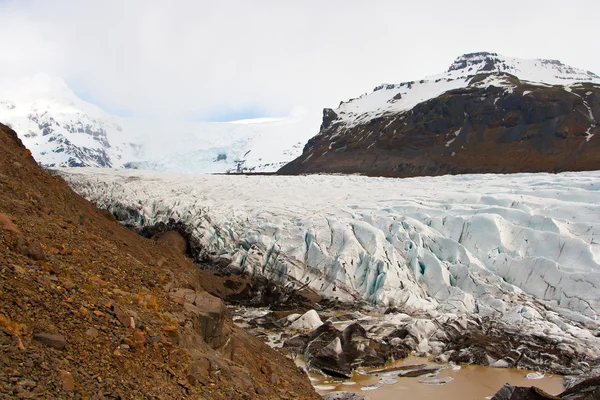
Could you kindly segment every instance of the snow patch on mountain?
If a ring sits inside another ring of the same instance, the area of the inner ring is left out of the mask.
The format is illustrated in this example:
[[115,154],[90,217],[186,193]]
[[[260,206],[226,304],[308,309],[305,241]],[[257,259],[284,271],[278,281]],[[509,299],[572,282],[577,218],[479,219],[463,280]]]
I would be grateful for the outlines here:
[[592,72],[583,70],[566,65],[557,60],[536,59],[532,60],[508,57],[492,53],[481,52],[477,53],[466,54],[457,58],[447,71],[418,81],[405,82],[398,84],[383,84],[376,87],[373,92],[342,103],[335,111],[339,119],[344,125],[349,127],[367,123],[373,119],[386,114],[400,114],[409,110],[420,103],[437,97],[448,91],[463,88],[470,86],[472,78],[478,74],[490,74],[484,81],[476,82],[475,87],[486,87],[491,85],[511,91],[514,86],[507,77],[511,75],[530,84],[546,86],[553,85],[562,85],[567,86],[586,82],[600,84],[600,77]]

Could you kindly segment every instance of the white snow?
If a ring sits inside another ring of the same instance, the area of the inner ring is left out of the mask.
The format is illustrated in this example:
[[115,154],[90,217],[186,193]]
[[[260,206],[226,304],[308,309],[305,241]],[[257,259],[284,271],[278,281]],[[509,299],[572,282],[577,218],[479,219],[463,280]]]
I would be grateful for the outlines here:
[[[77,149],[84,148],[99,152],[105,151],[113,167],[124,167],[128,162],[144,169],[193,173],[222,173],[240,168],[257,172],[275,171],[288,162],[300,155],[306,141],[318,131],[321,115],[310,115],[298,110],[283,118],[261,118],[223,123],[213,122],[184,122],[177,120],[122,118],[109,114],[98,107],[79,98],[62,79],[41,74],[31,77],[14,80],[0,79],[0,122],[10,125],[16,132],[37,161],[45,165],[67,166],[70,158],[77,158]],[[91,159],[86,166],[104,166]],[[88,132],[101,133],[100,137],[94,137]]]
[[[586,135],[586,142],[589,142],[590,140],[594,135],[591,131],[596,128],[597,124],[596,120],[593,113],[591,106],[590,106],[585,98],[573,92],[570,92],[582,99],[583,103],[586,108],[588,112],[589,118],[591,122],[589,127],[588,128],[585,133]],[[592,92],[586,92],[586,96],[590,96]]]

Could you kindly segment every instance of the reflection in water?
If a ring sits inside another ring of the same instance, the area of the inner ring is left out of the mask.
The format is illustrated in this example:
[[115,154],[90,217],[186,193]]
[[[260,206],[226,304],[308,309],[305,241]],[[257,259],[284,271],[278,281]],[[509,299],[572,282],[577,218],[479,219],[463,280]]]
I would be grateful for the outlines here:
[[[311,381],[321,395],[333,391],[347,391],[358,392],[366,396],[371,400],[386,400],[408,398],[423,400],[438,400],[442,398],[446,400],[484,399],[492,396],[506,383],[518,386],[536,386],[551,394],[557,394],[564,390],[562,384],[562,377],[554,375],[547,375],[542,379],[526,379],[526,375],[533,371],[526,370],[493,368],[470,365],[453,368],[449,367],[441,370],[435,378],[429,377],[422,377],[412,378],[398,377],[398,373],[387,373],[376,376],[365,375],[369,371],[355,372],[352,380],[343,380],[310,373]],[[410,357],[392,365],[422,364],[429,362],[426,358]],[[430,385],[418,382],[426,380],[439,380],[449,382],[439,385]],[[442,378],[453,378],[452,380]]]

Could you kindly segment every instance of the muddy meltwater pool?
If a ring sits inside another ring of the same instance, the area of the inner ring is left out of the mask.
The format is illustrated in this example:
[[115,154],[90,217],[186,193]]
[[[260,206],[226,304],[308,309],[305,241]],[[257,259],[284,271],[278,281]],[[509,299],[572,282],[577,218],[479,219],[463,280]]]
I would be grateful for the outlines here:
[[[483,367],[475,365],[459,365],[436,363],[425,357],[410,356],[399,361],[375,368],[357,368],[350,379],[337,378],[315,373],[308,367],[300,354],[295,360],[296,364],[306,370],[313,385],[319,394],[323,395],[332,392],[355,392],[371,400],[411,399],[428,400],[472,400],[489,399],[506,383],[516,386],[536,386],[551,394],[557,394],[563,391],[563,377],[559,375],[545,374],[525,369]],[[237,307],[233,309],[235,322],[261,338],[272,347],[280,348],[287,337],[294,336],[294,332],[284,333],[287,329],[272,330],[247,322],[268,315],[269,310],[265,308],[251,308]],[[384,315],[353,315],[355,319],[347,319],[347,314],[329,310],[320,313],[325,318],[334,320],[333,325],[338,329],[342,330],[352,323],[359,321],[366,327],[382,325]]]
[[[518,386],[536,386],[551,394],[557,394],[563,391],[562,376],[547,374],[542,378],[532,370],[494,368],[471,365],[454,366],[431,363],[427,358],[419,357],[409,357],[383,368],[366,369],[359,371],[355,371],[351,379],[342,379],[329,377],[317,374],[309,373],[310,379],[318,393],[322,395],[331,392],[339,391],[356,392],[372,400],[410,399],[429,400],[462,400],[489,399],[506,383]],[[420,364],[434,365],[443,367],[435,377],[398,377],[398,371],[390,371],[397,367]],[[527,379],[528,374],[537,377],[539,379]],[[390,372],[374,373],[385,369]]]

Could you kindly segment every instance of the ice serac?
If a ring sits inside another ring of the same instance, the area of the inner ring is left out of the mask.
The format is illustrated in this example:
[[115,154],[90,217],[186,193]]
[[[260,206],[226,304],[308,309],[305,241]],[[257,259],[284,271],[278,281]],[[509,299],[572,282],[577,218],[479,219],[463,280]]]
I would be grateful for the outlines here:
[[[424,353],[441,351],[440,338],[436,338],[437,325],[452,323],[456,332],[490,319],[532,335],[540,333],[574,352],[600,357],[600,339],[596,338],[600,308],[600,172],[549,174],[471,175],[399,179],[317,175],[296,177],[184,176],[134,171],[72,169],[59,171],[76,191],[101,207],[108,209],[125,223],[142,227],[176,222],[187,226],[193,240],[204,249],[203,257],[229,261],[230,267],[298,286],[307,285],[326,296],[346,301],[365,300],[382,307],[393,307],[407,314],[434,317],[439,321],[422,321],[406,327],[415,336],[415,347]],[[471,323],[456,316],[475,318]]]
[[529,60],[506,57],[493,53],[473,53],[464,55],[455,60],[447,71],[421,80],[377,86],[372,93],[341,103],[337,109],[324,109],[320,132],[308,141],[301,156],[282,168],[279,172],[285,174],[329,172],[344,173],[359,173],[376,176],[433,176],[447,174],[579,171],[600,169],[600,127],[596,121],[600,116],[600,77],[593,73],[568,66],[556,60]]
[[211,122],[191,122],[157,117],[152,119],[126,118],[113,115],[82,99],[61,79],[42,74],[32,77],[17,79],[0,79],[0,121],[13,127],[40,165],[54,167],[96,167],[133,168],[190,173],[261,172],[273,172],[301,154],[302,145],[312,134],[312,125],[318,124],[318,120],[297,112],[287,117],[244,120],[227,123]]

